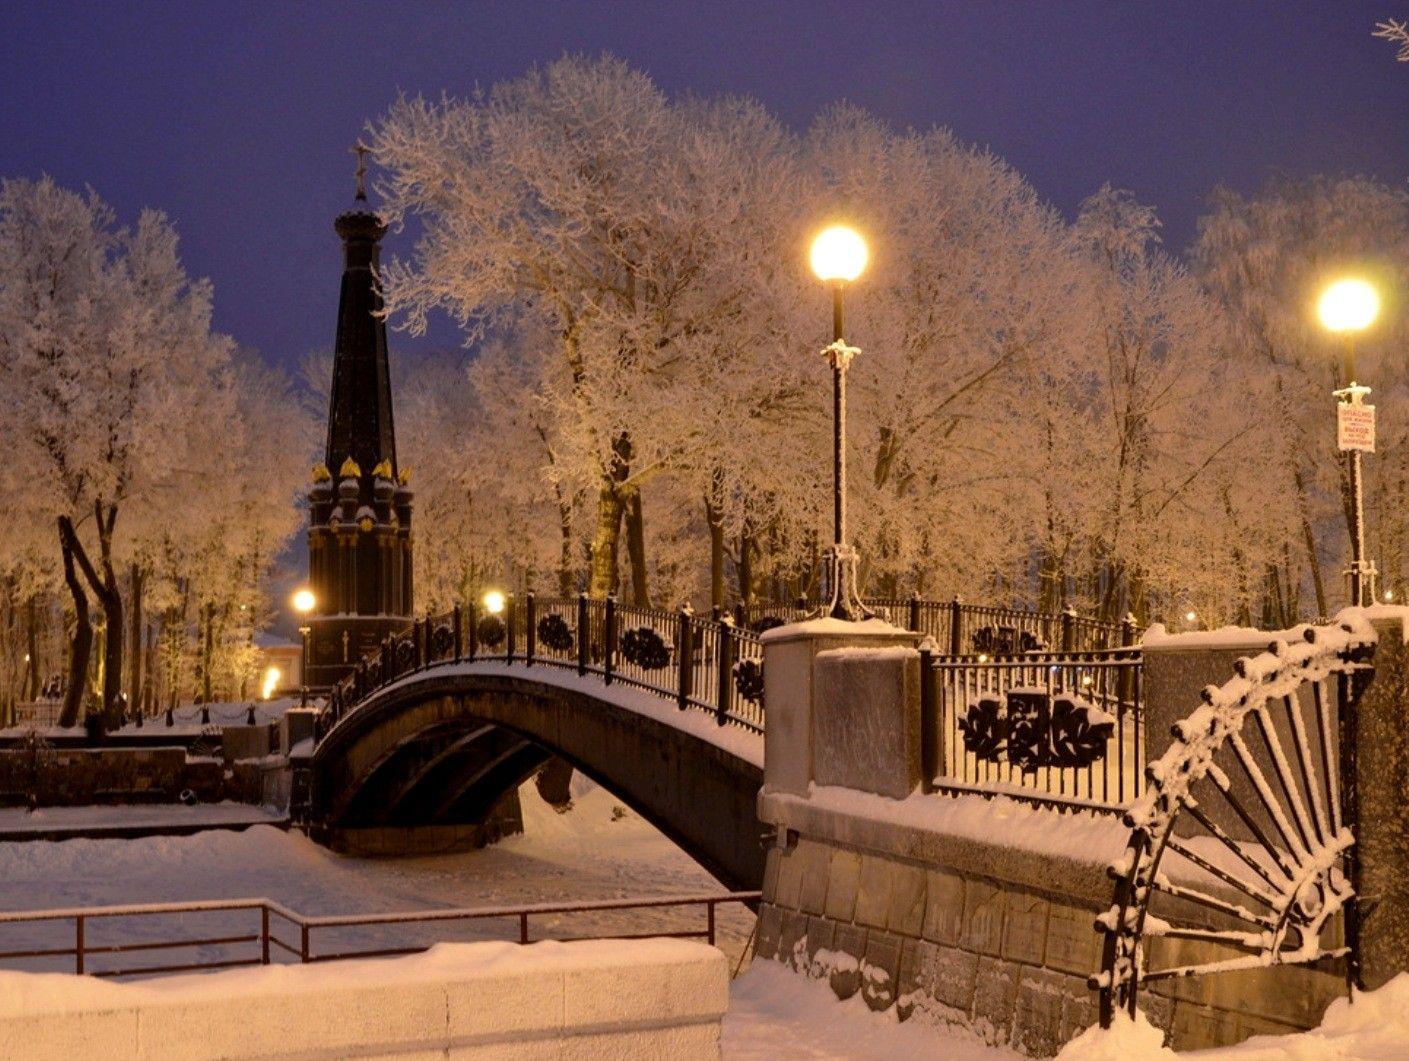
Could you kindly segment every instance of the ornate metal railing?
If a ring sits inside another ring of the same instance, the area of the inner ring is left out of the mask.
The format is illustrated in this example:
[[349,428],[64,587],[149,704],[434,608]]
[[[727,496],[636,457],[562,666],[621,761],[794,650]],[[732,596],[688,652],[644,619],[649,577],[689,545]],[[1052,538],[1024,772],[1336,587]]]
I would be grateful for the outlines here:
[[1371,678],[1375,630],[1356,612],[1331,625],[1302,627],[1298,640],[1274,640],[1262,654],[1238,660],[1232,680],[1204,689],[1202,706],[1175,727],[1173,744],[1149,769],[1148,791],[1124,816],[1132,834],[1125,855],[1111,870],[1116,882],[1111,907],[1096,923],[1104,938],[1101,972],[1091,979],[1100,994],[1100,1022],[1108,1027],[1118,1007],[1134,1014],[1141,985],[1214,973],[1343,960],[1347,982],[1359,986],[1359,865],[1355,833],[1358,817],[1354,761],[1357,701]]
[[1032,802],[1072,803],[1115,809],[1126,805],[1143,790],[1142,653],[1137,648],[1100,651],[1001,655],[935,655],[926,648],[921,652],[923,745],[927,750],[926,772],[936,791],[1004,793]]
[[[939,651],[954,655],[1002,655],[1035,651],[1085,652],[1134,645],[1137,633],[1134,617],[1115,623],[1079,615],[1073,608],[1055,613],[1001,606],[965,604],[956,598],[949,601],[926,600],[914,595],[908,598],[879,598],[868,600],[867,605],[892,623],[934,639]],[[734,608],[736,626],[760,631],[787,622],[797,621],[815,612],[818,602],[802,599],[789,603],[758,602]]]
[[674,611],[620,605],[614,598],[541,598],[529,593],[521,601],[508,598],[502,611],[494,614],[472,605],[418,620],[405,633],[385,640],[377,652],[361,660],[349,676],[333,688],[319,720],[319,739],[370,694],[417,671],[469,662],[492,661],[574,670],[580,675],[594,675],[607,685],[624,684],[674,700],[680,709],[710,712],[720,725],[736,725],[757,733],[763,732],[762,644],[758,633],[736,628],[731,618],[699,619],[687,607]]

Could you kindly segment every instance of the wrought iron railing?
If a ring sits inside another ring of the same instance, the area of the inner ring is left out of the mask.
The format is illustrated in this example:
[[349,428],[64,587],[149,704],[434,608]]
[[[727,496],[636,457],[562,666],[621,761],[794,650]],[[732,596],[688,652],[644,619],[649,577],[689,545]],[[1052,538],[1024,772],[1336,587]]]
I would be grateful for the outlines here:
[[[1100,1021],[1108,1027],[1117,1009],[1136,1014],[1138,992],[1147,985],[1222,973],[1341,962],[1348,985],[1359,989],[1359,807],[1355,761],[1359,699],[1372,678],[1376,631],[1356,609],[1329,624],[1301,627],[1293,637],[1270,635],[1266,651],[1239,659],[1228,682],[1203,689],[1202,704],[1173,728],[1173,743],[1149,769],[1149,791],[1124,814],[1131,832],[1126,854],[1110,868],[1115,881],[1112,905],[1096,922],[1104,940],[1100,971],[1090,982],[1100,993]],[[1305,979],[1289,983],[1287,991],[1307,991]]]
[[[303,963],[412,954],[426,950],[435,941],[413,943],[407,938],[381,939],[373,946],[341,946],[334,950],[320,948],[315,934],[375,927],[384,931],[419,925],[492,922],[500,925],[500,934],[523,944],[546,938],[699,938],[715,944],[719,905],[754,904],[762,897],[759,891],[732,892],[493,907],[437,909],[394,913],[312,916],[301,914],[267,898],[89,907],[0,912],[0,935],[21,926],[55,925],[61,939],[0,951],[0,967],[33,969],[36,963],[70,962],[74,973],[113,978],[294,962]],[[546,917],[627,911],[638,913],[669,909],[703,909],[706,923],[698,928],[665,928],[628,934],[610,931],[575,935],[533,933],[531,923]],[[147,927],[174,918],[179,926],[188,918],[206,918],[208,926],[201,934],[163,935]],[[190,956],[189,960],[113,965],[113,959],[152,954]]]
[[[956,598],[949,601],[927,600],[914,596],[907,598],[875,598],[866,603],[892,623],[934,639],[939,651],[954,655],[999,655],[1035,651],[1085,652],[1134,645],[1138,633],[1132,616],[1118,624],[1080,615],[1073,609],[1052,613],[1002,606],[965,604]],[[819,607],[817,602],[800,599],[790,603],[758,602],[734,608],[735,625],[757,630],[805,618]]]
[[606,685],[623,684],[674,700],[681,709],[712,713],[719,725],[735,725],[757,733],[763,732],[762,643],[757,632],[736,628],[731,618],[700,619],[686,607],[675,611],[621,605],[612,598],[539,598],[530,593],[521,601],[509,597],[502,612],[491,613],[470,605],[418,620],[405,632],[384,641],[379,650],[360,661],[352,673],[332,689],[328,704],[319,720],[319,738],[372,693],[412,673],[434,667],[488,660],[574,670],[580,675],[595,675]]
[[937,790],[1007,793],[1035,802],[1070,802],[1113,809],[1127,804],[1143,792],[1144,727],[1141,684],[1142,656],[1139,649],[1129,648],[1087,652],[1032,652],[1016,655],[937,655],[922,650],[922,725],[927,774]]

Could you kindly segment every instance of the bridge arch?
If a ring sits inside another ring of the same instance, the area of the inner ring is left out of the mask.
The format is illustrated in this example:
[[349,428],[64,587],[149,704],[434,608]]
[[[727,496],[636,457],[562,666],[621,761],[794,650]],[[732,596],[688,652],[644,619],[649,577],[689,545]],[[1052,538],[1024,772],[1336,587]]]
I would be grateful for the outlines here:
[[314,836],[337,846],[358,829],[482,823],[500,798],[523,782],[551,755],[557,755],[618,796],[730,888],[754,889],[762,885],[764,853],[755,800],[762,781],[762,738],[735,727],[720,728],[711,716],[694,710],[683,711],[651,693],[582,679],[568,672],[487,661],[426,668],[372,693],[341,719],[317,745],[313,760]]

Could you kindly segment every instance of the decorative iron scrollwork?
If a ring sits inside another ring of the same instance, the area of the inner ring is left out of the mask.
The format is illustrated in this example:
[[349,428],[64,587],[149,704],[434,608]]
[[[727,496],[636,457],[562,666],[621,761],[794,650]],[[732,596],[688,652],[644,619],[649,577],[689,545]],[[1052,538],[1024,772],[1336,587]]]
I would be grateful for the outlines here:
[[1030,631],[1011,626],[984,626],[974,631],[972,642],[974,652],[992,656],[1017,654],[1042,650],[1045,646],[1041,639]]
[[1028,773],[1044,767],[1079,768],[1090,766],[1105,756],[1117,720],[1074,694],[1062,693],[1050,698],[1044,690],[1019,688],[1007,691],[1001,700],[997,694],[984,694],[972,701],[965,715],[957,721],[966,751],[985,761],[996,763],[1005,761]]
[[540,643],[553,651],[568,652],[573,648],[574,642],[573,632],[561,615],[550,613],[539,619],[536,625],[537,636]]
[[452,629],[447,625],[439,625],[434,629],[431,639],[431,645],[432,653],[435,658],[444,658],[451,653],[454,643],[454,635]]
[[476,625],[477,636],[480,643],[489,648],[495,648],[504,641],[507,631],[504,623],[498,616],[488,615],[481,618]]
[[670,652],[665,642],[655,630],[649,627],[642,626],[625,631],[620,638],[620,648],[623,656],[628,662],[647,670],[654,670],[664,668],[669,664]]
[[398,670],[408,669],[415,664],[416,648],[410,639],[401,638],[395,643],[395,657]]
[[736,689],[740,697],[746,701],[756,704],[762,702],[764,691],[763,666],[761,659],[744,659],[735,663],[733,669],[733,677]]

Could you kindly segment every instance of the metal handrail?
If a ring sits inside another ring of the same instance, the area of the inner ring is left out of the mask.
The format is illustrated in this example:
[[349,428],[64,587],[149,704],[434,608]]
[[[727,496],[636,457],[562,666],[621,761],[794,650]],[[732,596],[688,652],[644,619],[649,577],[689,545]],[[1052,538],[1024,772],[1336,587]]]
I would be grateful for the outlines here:
[[[273,947],[297,958],[302,963],[419,953],[430,945],[382,947],[318,954],[312,947],[312,931],[322,929],[514,918],[518,923],[517,941],[523,945],[533,941],[528,919],[541,915],[704,906],[707,917],[704,929],[653,933],[604,933],[586,938],[619,939],[652,938],[703,938],[712,946],[716,942],[717,907],[726,904],[753,904],[763,897],[759,890],[569,903],[543,903],[346,915],[303,915],[271,899],[261,898],[57,908],[28,911],[0,911],[0,925],[69,920],[74,922],[73,946],[0,951],[0,962],[35,958],[74,957],[74,973],[108,977],[136,976],[272,963]],[[243,911],[260,911],[260,931],[252,933],[95,945],[87,943],[87,923],[97,919]],[[258,957],[220,958],[181,964],[98,970],[87,969],[90,956],[246,943],[259,944]],[[298,946],[285,941],[271,929],[270,916],[280,918],[299,931]]]

